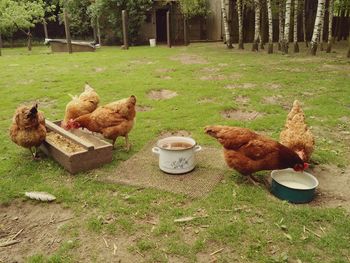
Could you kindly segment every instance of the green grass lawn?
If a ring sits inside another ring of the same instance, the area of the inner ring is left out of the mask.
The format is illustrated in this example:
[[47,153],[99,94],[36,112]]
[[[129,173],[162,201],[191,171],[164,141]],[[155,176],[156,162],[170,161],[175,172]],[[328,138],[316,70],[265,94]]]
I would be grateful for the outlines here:
[[[298,99],[302,102],[307,119],[317,139],[317,147],[312,159],[319,164],[333,164],[343,168],[349,165],[350,145],[347,131],[350,127],[350,62],[345,57],[346,50],[336,45],[336,53],[327,54],[323,53],[316,57],[311,57],[304,54],[289,55],[258,53],[248,51],[226,50],[223,44],[193,44],[188,47],[165,48],[133,47],[127,51],[114,47],[104,47],[94,53],[52,54],[46,47],[35,47],[30,54],[24,48],[4,49],[0,62],[0,130],[1,163],[0,168],[0,203],[11,206],[15,198],[38,206],[36,202],[24,201],[23,195],[25,191],[46,191],[55,195],[60,205],[73,211],[74,219],[67,222],[60,230],[61,242],[58,249],[49,254],[44,251],[33,250],[22,255],[27,262],[114,262],[118,257],[123,262],[209,262],[215,258],[220,262],[350,262],[350,219],[348,213],[340,208],[324,208],[306,205],[292,205],[274,198],[265,189],[243,183],[238,174],[228,169],[227,177],[207,197],[193,200],[184,196],[172,194],[150,189],[143,189],[99,182],[99,175],[113,172],[121,162],[129,158],[164,131],[186,130],[202,145],[215,145],[219,147],[218,143],[203,133],[204,125],[218,124],[247,127],[269,135],[277,139],[286,119],[286,115],[294,100]],[[99,169],[71,176],[51,159],[32,161],[28,150],[19,147],[10,141],[8,131],[14,111],[19,104],[39,101],[39,107],[49,120],[63,119],[65,106],[70,99],[68,94],[79,94],[87,80],[100,95],[102,104],[135,94],[139,105],[152,107],[150,111],[138,112],[135,126],[130,135],[132,149],[127,154],[122,147],[124,140],[118,139],[118,149],[114,151],[113,162]],[[226,119],[219,113],[229,109],[260,112],[262,116],[251,121]],[[149,91],[165,89],[177,92],[179,96],[166,100],[153,100],[147,96]],[[107,240],[126,240],[113,256],[113,247],[104,247],[102,236]],[[206,215],[187,223],[173,223],[175,218],[196,215]],[[2,255],[13,248],[0,248],[0,263]],[[304,226],[321,236],[302,231]],[[211,257],[210,253],[222,248],[220,252]],[[181,58],[198,64],[180,62]]]

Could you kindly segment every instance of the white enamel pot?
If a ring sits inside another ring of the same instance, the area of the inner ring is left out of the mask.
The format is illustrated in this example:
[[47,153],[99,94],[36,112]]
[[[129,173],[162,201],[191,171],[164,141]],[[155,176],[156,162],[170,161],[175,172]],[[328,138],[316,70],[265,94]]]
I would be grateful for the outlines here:
[[[173,136],[162,139],[157,142],[157,146],[152,148],[152,152],[159,155],[159,168],[163,171],[167,173],[174,174],[183,174],[192,171],[195,167],[196,164],[195,159],[195,153],[201,151],[201,146],[197,145],[195,141],[192,138],[186,137]],[[185,144],[189,146],[182,149],[169,147],[170,145],[175,144]]]

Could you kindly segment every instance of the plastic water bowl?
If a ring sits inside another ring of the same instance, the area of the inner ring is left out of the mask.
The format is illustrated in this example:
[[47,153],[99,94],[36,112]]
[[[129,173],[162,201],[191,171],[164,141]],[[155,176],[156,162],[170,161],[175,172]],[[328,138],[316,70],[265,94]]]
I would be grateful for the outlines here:
[[305,203],[309,202],[313,200],[315,194],[315,190],[319,183],[317,179],[309,173],[305,172],[297,172],[292,169],[285,169],[283,170],[276,170],[272,171],[271,175],[272,179],[271,192],[277,197],[283,200],[286,200],[293,203]]

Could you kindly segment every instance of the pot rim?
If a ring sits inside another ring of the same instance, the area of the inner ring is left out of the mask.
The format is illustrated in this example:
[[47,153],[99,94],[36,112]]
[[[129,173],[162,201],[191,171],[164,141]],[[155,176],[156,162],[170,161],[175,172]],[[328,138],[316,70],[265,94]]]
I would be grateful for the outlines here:
[[285,169],[279,170],[273,170],[271,173],[271,178],[278,184],[290,189],[301,191],[307,191],[315,189],[319,184],[319,182],[316,177],[311,174],[304,171],[302,172],[303,176],[305,176],[309,178],[313,183],[313,186],[310,186],[307,188],[302,189],[288,186],[284,184],[278,180],[279,175],[280,175],[287,171],[290,172],[295,172],[293,169],[289,168]]
[[[178,136],[171,136],[163,138],[159,140],[158,140],[156,145],[162,150],[171,151],[186,151],[194,148],[197,144],[197,143],[194,139],[190,137]],[[171,140],[169,139],[177,140],[186,139],[182,141],[188,143],[188,140],[193,142],[193,145],[191,147],[183,149],[170,149],[162,147],[162,146],[166,140]]]

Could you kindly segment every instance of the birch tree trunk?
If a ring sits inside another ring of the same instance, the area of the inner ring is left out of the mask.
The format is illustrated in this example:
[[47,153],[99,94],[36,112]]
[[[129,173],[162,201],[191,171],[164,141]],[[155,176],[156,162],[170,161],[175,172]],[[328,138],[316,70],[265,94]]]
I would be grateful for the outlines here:
[[303,39],[306,47],[308,47],[307,35],[306,28],[306,16],[305,12],[306,13],[305,9],[306,7],[305,2],[308,0],[303,0],[303,6],[302,15],[303,31]]
[[268,54],[272,54],[273,52],[273,22],[272,13],[271,0],[267,0],[267,4],[268,18],[268,25],[269,25],[268,29],[269,37],[268,50]]
[[286,0],[286,5],[285,18],[284,35],[283,41],[282,44],[282,50],[283,54],[288,54],[289,44],[289,34],[290,28],[291,10],[291,0]]
[[266,25],[267,20],[266,19],[266,11],[267,11],[265,6],[265,2],[264,0],[260,0],[260,33],[259,37],[260,43],[260,49],[264,49],[264,47],[265,43],[264,43],[266,35],[267,30]]
[[285,6],[283,0],[280,0],[279,3],[279,37],[278,50],[282,50],[282,46],[284,31],[284,20],[283,22],[284,14],[284,8]]
[[45,18],[43,20],[43,25],[45,38],[46,39],[50,38],[48,36],[47,24]]
[[324,50],[323,46],[324,32],[324,27],[325,13],[326,1],[325,3],[322,14],[323,19],[322,20],[320,27],[320,34],[319,41],[320,51],[323,51]]
[[294,28],[293,32],[294,50],[295,53],[299,53],[298,36],[298,0],[294,0]]
[[317,47],[317,41],[320,33],[320,29],[322,21],[325,18],[322,16],[325,3],[325,0],[318,0],[318,3],[316,16],[313,33],[310,45],[310,51],[311,55],[316,55]]
[[238,20],[238,31],[239,29],[238,43],[239,49],[244,49],[243,38],[243,11],[242,0],[237,0],[237,4]]
[[225,5],[225,0],[221,0],[221,6],[223,22],[224,27],[225,39],[227,47],[228,48],[230,49],[233,48],[230,36],[229,26],[228,23],[226,10]]
[[333,10],[334,2],[333,0],[329,0],[329,5],[328,9],[329,17],[328,31],[328,35],[327,42],[328,40],[326,52],[329,53],[331,52],[332,46],[332,34],[333,16]]
[[259,0],[254,0],[255,12],[255,28],[254,41],[252,47],[252,51],[258,51],[258,47],[260,32],[260,5]]

